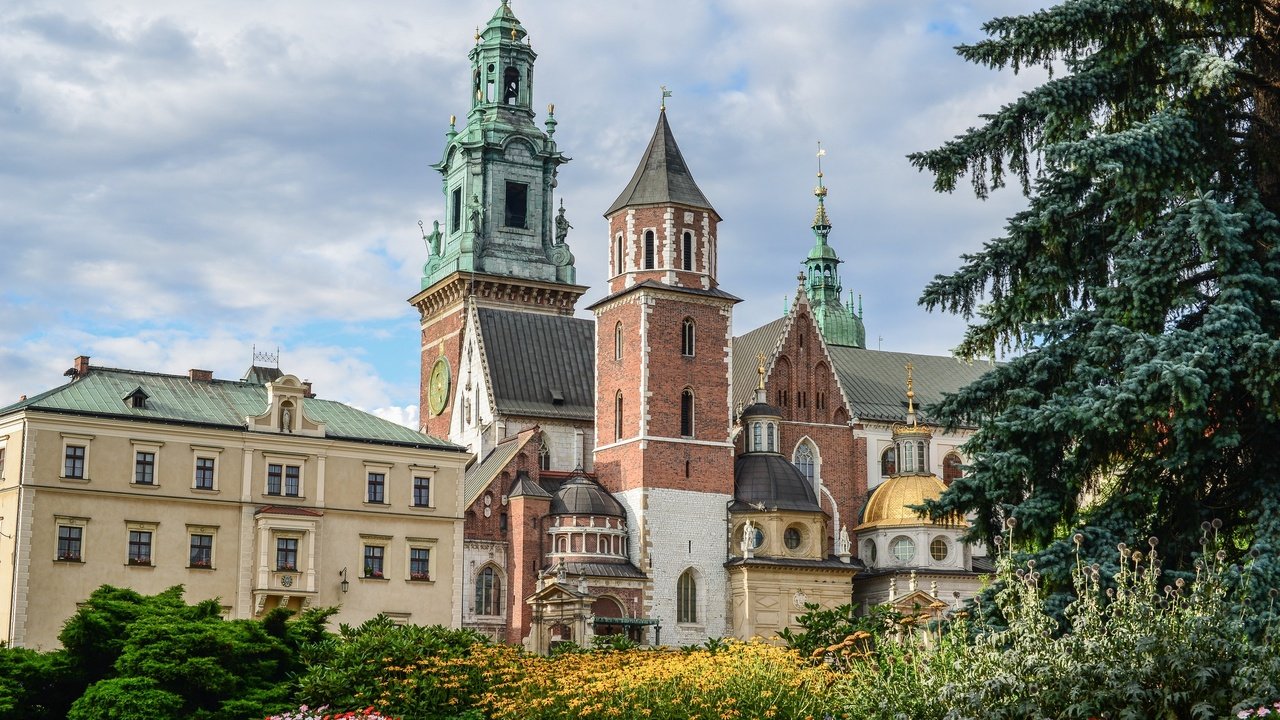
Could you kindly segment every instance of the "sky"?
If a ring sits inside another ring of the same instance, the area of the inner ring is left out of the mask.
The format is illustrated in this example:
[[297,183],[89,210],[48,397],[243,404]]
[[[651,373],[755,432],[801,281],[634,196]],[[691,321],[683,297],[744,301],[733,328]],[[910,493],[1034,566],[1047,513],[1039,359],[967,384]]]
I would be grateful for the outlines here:
[[[76,355],[90,355],[92,364],[180,374],[197,367],[234,380],[250,366],[253,350],[279,352],[281,370],[313,382],[316,392],[416,428],[419,373],[418,316],[406,300],[418,291],[426,251],[417,223],[443,219],[444,196],[437,171],[451,114],[466,118],[472,37],[498,7],[498,0],[219,0],[8,0],[0,6],[0,406],[61,384]],[[1032,11],[1038,4],[1008,0],[793,0],[784,4],[762,0],[511,0],[535,50],[534,105],[541,125],[548,102],[556,105],[558,147],[573,160],[561,168],[556,197],[566,207],[584,307],[605,294],[608,235],[603,213],[629,180],[657,121],[661,85],[671,90],[666,115],[694,177],[719,214],[720,287],[745,299],[734,310],[735,335],[780,317],[811,244],[817,142],[822,141],[827,205],[844,288],[861,296],[869,348],[946,355],[962,338],[964,318],[926,310],[916,302],[931,277],[957,269],[962,253],[978,251],[1026,201],[1012,188],[979,202],[963,182],[954,194],[935,194],[931,177],[910,167],[906,154],[939,146],[1043,78],[965,64],[952,48],[981,39],[985,19]]]

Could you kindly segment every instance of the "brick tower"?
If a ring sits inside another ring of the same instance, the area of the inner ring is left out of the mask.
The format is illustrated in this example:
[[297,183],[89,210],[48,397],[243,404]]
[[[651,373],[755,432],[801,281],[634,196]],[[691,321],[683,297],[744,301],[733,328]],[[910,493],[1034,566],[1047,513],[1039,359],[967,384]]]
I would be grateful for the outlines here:
[[449,437],[457,370],[461,362],[461,343],[468,299],[479,305],[569,316],[586,288],[576,285],[574,258],[564,240],[569,226],[561,210],[558,218],[552,200],[559,166],[570,160],[559,151],[553,137],[557,125],[551,105],[543,129],[534,124],[532,73],[535,58],[526,31],[503,0],[470,50],[472,97],[465,127],[459,132],[451,118],[442,160],[432,166],[442,174],[446,217],[424,238],[430,256],[423,268],[422,290],[408,301],[419,310],[421,321],[421,424],[424,432],[440,437]]
[[596,316],[596,435],[595,468],[601,484],[623,503],[630,516],[630,559],[650,577],[644,612],[662,622],[664,644],[694,643],[727,633],[724,594],[727,504],[732,500],[734,451],[730,438],[730,350],[732,309],[739,299],[719,289],[716,277],[718,215],[692,178],[667,122],[665,107],[633,178],[607,212],[611,245],[609,295],[591,306]]

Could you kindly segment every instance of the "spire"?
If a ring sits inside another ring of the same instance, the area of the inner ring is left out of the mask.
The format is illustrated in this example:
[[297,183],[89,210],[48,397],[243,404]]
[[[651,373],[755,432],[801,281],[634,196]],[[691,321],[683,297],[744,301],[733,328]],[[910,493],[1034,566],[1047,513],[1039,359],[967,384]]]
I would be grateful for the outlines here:
[[804,262],[806,268],[804,288],[813,309],[815,318],[826,342],[831,345],[865,347],[865,330],[861,319],[854,310],[852,302],[847,306],[841,301],[842,289],[837,266],[843,262],[827,241],[832,227],[825,208],[825,199],[829,190],[825,187],[821,161],[827,152],[818,141],[817,160],[817,184],[813,192],[818,201],[812,226],[815,242]]
[[827,152],[820,146],[822,142],[818,141],[818,150],[816,154],[818,167],[817,176],[817,186],[813,192],[817,199],[817,207],[814,218],[813,229],[821,244],[825,246],[831,225],[825,210],[824,200],[828,192],[823,183],[824,176],[821,167],[821,159]]
[[651,140],[630,182],[605,213],[606,218],[626,207],[639,205],[676,204],[689,207],[709,210],[719,219],[718,214],[703,194],[692,177],[667,122],[665,111],[665,99],[668,91],[664,91],[664,102]]
[[917,421],[914,402],[915,395],[913,387],[913,365],[909,361],[905,366],[907,376],[907,391],[906,393],[908,405],[907,412],[907,424],[912,428],[917,427]]

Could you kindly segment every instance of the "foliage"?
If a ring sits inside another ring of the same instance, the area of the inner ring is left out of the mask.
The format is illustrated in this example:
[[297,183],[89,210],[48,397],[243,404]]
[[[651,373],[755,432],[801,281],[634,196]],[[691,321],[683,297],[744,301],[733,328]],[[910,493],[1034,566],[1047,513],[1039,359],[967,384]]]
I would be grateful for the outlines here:
[[1280,536],[1270,519],[1280,515],[1280,347],[1280,57],[1280,2],[1077,0],[1029,15],[994,19],[984,27],[990,39],[957,49],[969,61],[997,68],[1045,67],[1051,78],[938,149],[910,156],[915,167],[934,173],[936,190],[951,191],[966,174],[980,198],[1015,176],[1030,206],[1009,219],[1004,233],[924,289],[922,305],[964,315],[971,323],[957,354],[972,359],[1010,350],[1019,355],[932,409],[944,425],[980,424],[966,448],[972,458],[968,473],[927,509],[935,518],[963,512],[974,519],[974,536],[991,542],[1006,517],[1014,516],[1048,572],[1065,579],[1073,527],[1091,526],[1084,550],[1094,560],[1132,533],[1164,538],[1170,568],[1189,571],[1200,522],[1219,516],[1232,559],[1263,542],[1273,554]]
[[303,704],[295,711],[290,711],[277,715],[270,716],[265,720],[398,720],[394,717],[385,716],[370,707],[355,711],[350,711],[343,713],[331,713],[325,712],[329,709],[326,705],[313,709]]
[[179,695],[161,688],[159,683],[144,677],[117,677],[96,682],[79,698],[73,703],[67,715],[67,720],[154,720],[158,718],[174,718],[183,717],[184,699]]
[[[876,642],[890,629],[901,622],[901,615],[888,606],[876,606],[867,615],[855,615],[852,605],[847,604],[835,608],[823,609],[817,604],[805,603],[805,612],[796,619],[801,632],[794,632],[788,627],[778,633],[779,638],[802,657],[822,657],[832,648],[840,646],[842,650],[851,646],[841,644],[847,641],[864,644]],[[855,635],[859,636],[857,641],[850,641]]]
[[42,653],[28,649],[0,645],[0,720],[34,720],[64,718],[71,702],[84,688],[75,684],[64,651]]
[[636,649],[641,646],[634,641],[630,640],[625,634],[619,634],[596,636],[592,639],[592,648],[595,650],[610,650],[615,651]]
[[1106,583],[1100,568],[1078,559],[1071,575],[1077,599],[1065,609],[1065,628],[1044,609],[1045,588],[1034,559],[1017,568],[1010,554],[999,559],[999,591],[994,598],[1008,625],[996,629],[961,618],[938,637],[881,645],[873,652],[856,657],[834,693],[854,717],[965,720],[1040,717],[1071,718],[1215,718],[1257,707],[1280,696],[1280,627],[1272,623],[1253,641],[1238,596],[1244,583],[1227,584],[1231,571],[1209,528],[1203,539],[1214,554],[1197,562],[1193,577],[1163,586],[1155,538],[1138,551],[1121,545],[1116,554],[1117,573]]
[[337,637],[330,637],[306,647],[302,653],[307,667],[298,679],[298,699],[310,705],[344,708],[374,706],[381,712],[419,719],[449,718],[472,706],[484,686],[482,665],[469,661],[473,652],[487,642],[483,635],[469,630],[453,630],[440,626],[398,625],[385,616],[378,616],[358,626],[341,625]]
[[757,642],[749,643],[726,641],[717,652],[703,649],[687,651],[641,650],[542,657],[514,652],[510,648],[492,647],[478,649],[474,659],[489,668],[486,675],[493,687],[480,699],[480,706],[492,720],[540,720],[582,718],[646,718],[650,720],[685,718],[817,718],[832,713],[825,691],[834,676],[825,669],[808,665],[793,651]]

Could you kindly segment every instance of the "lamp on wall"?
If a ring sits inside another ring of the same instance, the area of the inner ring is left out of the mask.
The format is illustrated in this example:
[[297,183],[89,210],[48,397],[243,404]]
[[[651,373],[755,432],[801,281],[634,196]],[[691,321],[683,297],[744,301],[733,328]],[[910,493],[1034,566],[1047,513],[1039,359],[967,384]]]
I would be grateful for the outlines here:
[[349,591],[350,584],[347,578],[347,568],[345,567],[339,572],[341,579],[340,586],[341,592],[345,594]]

